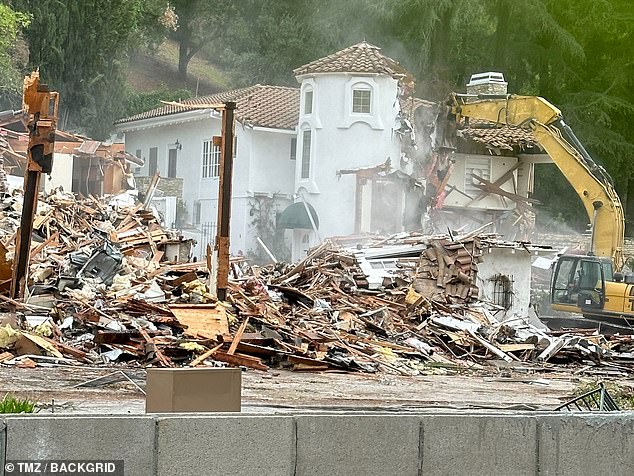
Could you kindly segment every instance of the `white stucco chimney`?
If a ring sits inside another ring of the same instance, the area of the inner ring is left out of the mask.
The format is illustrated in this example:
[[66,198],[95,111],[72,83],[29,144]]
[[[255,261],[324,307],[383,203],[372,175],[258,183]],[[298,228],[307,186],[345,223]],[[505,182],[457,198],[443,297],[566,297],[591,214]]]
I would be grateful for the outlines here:
[[477,73],[472,75],[468,84],[466,85],[467,89],[467,94],[471,94],[478,95],[482,94],[505,95],[507,94],[507,87],[508,83],[504,80],[503,74],[499,72],[486,72],[484,73]]

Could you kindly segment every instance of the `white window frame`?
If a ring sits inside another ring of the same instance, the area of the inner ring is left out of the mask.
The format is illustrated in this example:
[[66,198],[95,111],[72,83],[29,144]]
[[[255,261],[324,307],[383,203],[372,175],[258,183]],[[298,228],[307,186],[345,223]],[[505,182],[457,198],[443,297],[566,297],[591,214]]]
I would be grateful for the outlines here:
[[[380,86],[374,78],[370,76],[354,75],[345,83],[344,102],[344,115],[337,126],[339,128],[349,128],[356,123],[364,123],[374,130],[385,130],[386,127],[383,122],[380,112],[383,110],[381,105],[385,102],[382,98],[382,94]],[[354,91],[370,91],[370,112],[354,112]]]
[[[300,180],[308,180],[311,176],[312,166],[311,162],[312,156],[313,138],[313,134],[311,129],[304,129],[302,132],[302,141],[300,171]],[[306,146],[306,138],[308,134],[309,139],[308,144],[308,149]],[[304,172],[306,166],[306,175]]]
[[[372,115],[372,102],[373,90],[369,87],[365,86],[363,87],[353,87],[352,92],[352,108],[351,110],[353,114],[357,114]],[[364,101],[356,102],[357,97],[356,96],[361,93],[368,93],[368,100],[366,105]],[[355,106],[359,106],[359,110],[355,110]]]
[[221,150],[220,146],[214,145],[212,140],[203,141],[202,154],[202,178],[215,178],[219,177],[220,164]]
[[[314,107],[314,92],[312,88],[307,88],[304,92],[304,100],[303,109],[304,115],[310,115],[313,113]],[[310,102],[308,99],[310,96]],[[310,108],[308,107],[310,104]]]

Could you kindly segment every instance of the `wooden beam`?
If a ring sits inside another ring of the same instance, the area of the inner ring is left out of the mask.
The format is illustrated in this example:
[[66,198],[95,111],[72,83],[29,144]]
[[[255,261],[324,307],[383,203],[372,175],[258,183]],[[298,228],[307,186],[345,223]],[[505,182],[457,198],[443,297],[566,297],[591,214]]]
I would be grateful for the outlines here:
[[205,352],[198,357],[189,364],[190,367],[195,367],[202,363],[205,360],[210,357],[223,346],[223,343],[220,344]]
[[249,321],[249,316],[247,316],[247,317],[244,321],[240,326],[237,332],[227,353],[230,355],[234,354],[236,350],[244,332]]

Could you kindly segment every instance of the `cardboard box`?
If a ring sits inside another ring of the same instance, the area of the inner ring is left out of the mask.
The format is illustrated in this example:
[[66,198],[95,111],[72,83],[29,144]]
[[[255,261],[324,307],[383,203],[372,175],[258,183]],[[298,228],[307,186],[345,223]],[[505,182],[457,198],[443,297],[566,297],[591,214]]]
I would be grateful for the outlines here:
[[239,412],[241,408],[241,370],[237,368],[184,368],[172,369],[147,369],[146,400],[146,413],[187,412]]

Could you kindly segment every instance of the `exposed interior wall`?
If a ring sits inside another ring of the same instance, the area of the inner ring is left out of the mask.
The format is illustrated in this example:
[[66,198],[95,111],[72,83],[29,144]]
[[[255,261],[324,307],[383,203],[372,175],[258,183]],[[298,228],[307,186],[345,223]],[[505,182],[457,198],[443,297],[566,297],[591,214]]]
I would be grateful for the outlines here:
[[50,178],[47,176],[43,176],[42,180],[44,183],[44,190],[48,193],[53,189],[61,186],[65,191],[69,192],[72,190],[73,172],[73,154],[59,153],[54,153],[53,166]]
[[[458,191],[454,190],[447,194],[444,202],[445,206],[466,207],[477,209],[489,209],[502,210],[515,208],[515,202],[507,198],[503,199],[500,195],[489,194],[480,200],[470,203],[479,195],[479,191],[469,191],[468,179],[474,185],[479,182],[473,178],[467,169],[468,161],[474,160],[490,162],[490,177],[487,181],[494,182],[517,164],[518,159],[514,157],[502,157],[456,153],[452,157],[456,160],[447,187],[455,187]],[[511,193],[516,193],[517,175],[517,169],[506,182],[499,186],[504,190]],[[476,174],[483,178],[487,174],[483,172]],[[466,192],[471,198],[459,192]],[[471,189],[476,190],[475,185]]]
[[502,283],[506,281],[502,277],[506,277],[510,283],[510,291],[512,295],[511,304],[507,311],[507,316],[517,315],[522,316],[527,316],[531,297],[530,291],[531,287],[531,256],[527,251],[513,248],[500,248],[492,247],[483,253],[483,262],[478,265],[478,284],[481,299],[502,304],[502,297],[500,293],[503,289]]

